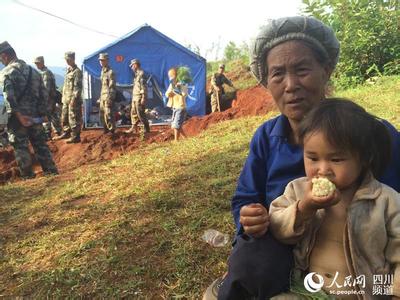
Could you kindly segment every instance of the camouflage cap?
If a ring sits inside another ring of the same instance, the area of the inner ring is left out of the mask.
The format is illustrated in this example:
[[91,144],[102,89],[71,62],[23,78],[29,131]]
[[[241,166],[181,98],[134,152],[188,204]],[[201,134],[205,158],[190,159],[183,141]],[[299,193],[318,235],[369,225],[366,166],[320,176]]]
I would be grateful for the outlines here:
[[7,50],[13,49],[11,45],[6,41],[5,41],[1,43],[0,44],[0,53],[2,53]]
[[39,56],[34,59],[34,63],[43,63],[44,65],[44,57],[43,56]]
[[219,67],[221,69],[225,69],[225,64],[220,64]]
[[108,60],[109,58],[109,57],[108,53],[100,53],[99,56],[99,58],[97,59],[102,60]]
[[139,59],[132,59],[130,62],[130,68],[133,64],[137,64],[140,65],[140,63]]
[[66,51],[68,52],[65,52],[64,58],[67,59],[75,59],[75,52],[71,51]]
[[339,55],[339,50],[340,46],[335,34],[331,28],[315,18],[303,16],[295,16],[269,20],[266,25],[261,28],[259,33],[250,48],[250,68],[253,74],[261,84],[266,85],[267,81],[267,73],[266,56],[271,49],[281,43],[292,40],[300,40],[304,41],[314,49],[320,53],[327,65],[334,69],[338,61]]

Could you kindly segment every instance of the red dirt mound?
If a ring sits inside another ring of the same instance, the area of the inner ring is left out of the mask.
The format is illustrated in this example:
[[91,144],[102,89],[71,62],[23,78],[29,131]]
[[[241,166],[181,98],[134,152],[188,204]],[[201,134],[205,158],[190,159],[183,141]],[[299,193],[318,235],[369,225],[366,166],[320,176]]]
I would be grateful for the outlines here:
[[[52,141],[48,142],[51,151],[56,164],[60,172],[70,170],[82,165],[100,161],[112,159],[136,148],[142,143],[142,138],[137,134],[125,134],[122,129],[119,129],[114,136],[103,134],[103,130],[84,130],[81,134],[81,143],[73,144],[68,144],[63,140]],[[19,175],[12,146],[0,150],[0,183],[13,179]],[[32,154],[35,172],[40,174],[42,171],[39,164]],[[166,129],[161,128],[153,129],[150,135],[150,139]],[[33,153],[32,148],[30,153]]]
[[[106,160],[110,160],[138,147],[142,142],[142,138],[137,134],[127,134],[123,132],[125,130],[119,129],[114,135],[104,134],[100,128],[99,130],[84,130],[81,135],[81,143],[73,144],[68,144],[64,141],[53,141],[49,143],[50,148],[53,154],[54,159],[59,169],[62,171],[75,168],[81,165]],[[150,134],[150,138],[160,133],[160,128],[155,129],[153,128]]]
[[[60,172],[64,172],[75,168],[82,165],[112,159],[139,147],[143,142],[147,143],[160,142],[171,140],[173,135],[169,127],[151,127],[152,131],[149,137],[144,141],[136,134],[125,134],[122,129],[118,130],[114,136],[103,134],[102,130],[84,130],[81,135],[82,142],[77,144],[66,144],[64,140],[52,141],[48,143]],[[253,115],[263,115],[275,108],[273,101],[271,97],[264,88],[257,86],[246,90],[238,91],[237,98],[233,103],[233,107],[225,111],[217,113],[210,114],[203,117],[193,117],[185,123],[183,128],[187,136],[192,136],[196,135],[213,124],[226,120]],[[14,154],[12,148],[9,147],[5,149],[0,149],[0,183],[10,180],[18,176]],[[35,171],[40,174],[41,171],[40,166],[35,162]]]
[[[213,124],[223,121],[246,116],[263,115],[270,111],[275,109],[275,104],[267,90],[260,86],[256,86],[242,91],[237,91],[237,99],[232,102],[232,107],[222,112],[213,113],[202,117],[193,117],[183,124],[183,130],[187,136],[193,136],[198,134]],[[152,139],[159,142],[168,140],[172,138],[172,131],[170,130],[161,135],[156,136]]]

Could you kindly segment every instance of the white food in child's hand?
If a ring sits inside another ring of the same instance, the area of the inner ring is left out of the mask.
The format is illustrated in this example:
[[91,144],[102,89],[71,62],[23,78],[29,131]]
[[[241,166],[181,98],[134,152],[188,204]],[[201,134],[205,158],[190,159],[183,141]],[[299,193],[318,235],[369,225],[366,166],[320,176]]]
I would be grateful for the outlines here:
[[313,196],[322,197],[330,195],[336,188],[336,186],[330,181],[326,178],[322,177],[317,177],[319,178],[313,178],[312,181],[313,186],[312,187],[312,194]]

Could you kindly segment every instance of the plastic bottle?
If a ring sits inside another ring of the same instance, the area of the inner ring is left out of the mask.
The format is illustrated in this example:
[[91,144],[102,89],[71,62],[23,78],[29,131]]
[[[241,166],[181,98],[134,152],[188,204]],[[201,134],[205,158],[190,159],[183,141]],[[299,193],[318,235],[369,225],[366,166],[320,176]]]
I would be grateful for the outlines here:
[[214,247],[222,247],[226,245],[229,241],[229,237],[228,234],[224,234],[216,230],[212,229],[209,229],[205,231],[202,237],[203,240],[209,244]]

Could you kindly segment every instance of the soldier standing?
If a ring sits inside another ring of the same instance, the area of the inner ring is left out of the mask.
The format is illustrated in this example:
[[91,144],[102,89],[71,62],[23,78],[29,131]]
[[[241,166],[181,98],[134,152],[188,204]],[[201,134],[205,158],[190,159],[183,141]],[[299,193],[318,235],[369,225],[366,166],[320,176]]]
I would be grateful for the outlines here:
[[67,141],[67,143],[80,143],[80,135],[82,123],[82,73],[75,63],[75,52],[65,52],[65,59],[68,66],[64,82],[62,100],[62,118],[63,134],[59,137],[63,139],[70,137]]
[[212,112],[221,111],[220,106],[222,98],[225,93],[223,85],[226,84],[233,88],[235,88],[234,87],[232,83],[224,74],[225,69],[225,65],[220,63],[218,72],[213,75],[211,79],[211,104]]
[[109,65],[109,58],[107,53],[99,53],[99,60],[101,67],[102,65],[101,77],[101,81],[100,106],[100,118],[103,123],[104,133],[108,133],[109,132],[114,133],[116,125],[115,124],[114,106],[114,102],[116,94],[116,84],[115,75],[113,71]]
[[130,65],[131,69],[134,71],[135,75],[133,83],[132,99],[131,108],[131,121],[132,125],[130,129],[125,132],[127,133],[138,132],[137,126],[139,122],[143,122],[145,134],[150,132],[149,123],[145,114],[145,105],[147,98],[147,90],[146,83],[144,77],[144,72],[141,68],[140,61],[137,59],[132,59]]
[[44,85],[48,93],[48,102],[47,109],[48,113],[47,118],[48,116],[48,122],[44,123],[43,124],[48,139],[51,139],[51,131],[52,127],[56,131],[57,135],[61,135],[62,132],[60,118],[57,107],[56,99],[56,84],[54,75],[45,65],[43,56],[39,56],[35,58],[34,62],[36,66],[40,71]]
[[0,72],[0,85],[3,90],[6,108],[8,115],[8,135],[10,143],[13,146],[18,167],[23,178],[31,178],[35,177],[32,167],[32,161],[28,146],[30,142],[37,158],[45,174],[58,174],[57,168],[53,160],[52,155],[46,143],[46,137],[43,129],[42,122],[47,121],[47,91],[44,85],[40,74],[21,60],[17,58],[15,51],[7,41],[0,43],[0,60],[6,67]]

